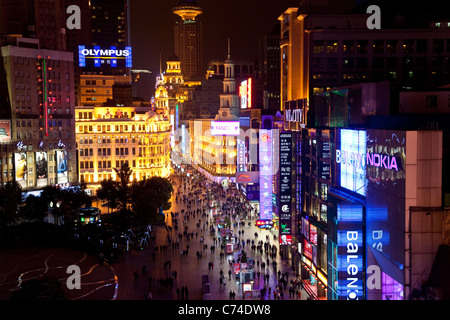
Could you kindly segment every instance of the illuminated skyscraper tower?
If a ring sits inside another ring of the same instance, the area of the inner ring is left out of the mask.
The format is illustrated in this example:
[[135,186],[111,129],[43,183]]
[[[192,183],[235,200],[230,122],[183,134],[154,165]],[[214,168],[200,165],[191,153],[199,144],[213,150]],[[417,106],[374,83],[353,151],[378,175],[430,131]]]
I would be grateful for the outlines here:
[[174,28],[174,45],[175,53],[181,61],[181,68],[186,79],[189,80],[193,78],[201,77],[203,73],[202,66],[202,27],[201,22],[196,20],[197,16],[203,13],[201,8],[196,0],[180,0],[176,6],[172,8],[173,13],[179,16],[181,20],[177,21]]

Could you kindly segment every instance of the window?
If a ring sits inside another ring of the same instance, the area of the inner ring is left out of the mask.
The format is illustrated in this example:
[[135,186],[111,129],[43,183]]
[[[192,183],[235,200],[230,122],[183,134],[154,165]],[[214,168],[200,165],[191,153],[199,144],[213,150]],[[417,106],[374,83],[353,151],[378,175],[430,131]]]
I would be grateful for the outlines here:
[[324,53],[324,41],[317,41],[317,40],[313,42],[313,52],[316,54]]
[[329,54],[333,54],[337,53],[338,49],[338,45],[337,41],[327,41],[327,53]]
[[433,108],[437,107],[437,95],[427,95],[426,98],[426,108]]

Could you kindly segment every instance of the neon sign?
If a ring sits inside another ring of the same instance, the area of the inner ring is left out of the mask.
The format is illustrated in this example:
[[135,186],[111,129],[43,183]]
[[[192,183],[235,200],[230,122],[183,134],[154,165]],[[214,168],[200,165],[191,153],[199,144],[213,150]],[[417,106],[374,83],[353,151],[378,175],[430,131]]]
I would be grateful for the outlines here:
[[78,45],[79,67],[86,67],[87,65],[86,59],[93,59],[93,67],[100,67],[105,64],[111,67],[118,67],[118,60],[125,60],[125,68],[132,68],[132,46],[126,46],[125,49],[119,49],[114,46],[106,49],[99,46],[95,46],[92,48],[87,48],[83,45]]
[[248,79],[242,82],[239,88],[239,95],[241,99],[241,109],[253,108],[252,107],[252,80],[253,79],[249,78]]
[[363,216],[363,210],[362,205],[354,204],[338,204],[337,211],[338,231],[337,236],[338,254],[337,258],[338,280],[338,285],[337,292],[340,300],[358,300],[364,298],[363,287],[363,261],[364,257],[363,246],[363,232],[362,228]]
[[211,121],[211,135],[227,135],[236,136],[240,134],[240,125],[239,121]]
[[273,151],[272,144],[272,130],[262,129],[261,128],[260,132],[259,147],[259,155],[260,163],[259,161],[260,180],[259,178],[260,186],[260,218],[266,220],[272,220],[273,215],[272,206],[272,155]]
[[301,109],[296,109],[294,110],[285,110],[285,121],[290,122],[299,122],[303,123],[303,112],[305,112]]
[[267,220],[259,219],[255,221],[255,225],[260,229],[271,229],[273,227],[274,223],[274,221],[272,220]]
[[367,153],[367,164],[370,165],[377,167],[389,169],[393,169],[397,171],[398,171],[398,167],[396,157],[386,155],[378,154],[373,154]]

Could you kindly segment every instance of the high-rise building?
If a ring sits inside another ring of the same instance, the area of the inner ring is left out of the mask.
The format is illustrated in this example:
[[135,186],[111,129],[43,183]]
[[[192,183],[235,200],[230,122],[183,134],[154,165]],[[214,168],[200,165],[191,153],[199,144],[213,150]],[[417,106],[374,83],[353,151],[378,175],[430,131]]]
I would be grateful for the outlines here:
[[[38,189],[48,185],[57,185],[65,187],[77,182],[76,165],[76,151],[75,136],[73,132],[74,124],[73,55],[69,52],[43,49],[37,48],[39,40],[23,39],[24,44],[20,46],[21,38],[17,38],[18,45],[14,46],[10,45],[1,47],[1,65],[3,78],[0,82],[7,85],[8,91],[6,92],[9,102],[2,105],[2,109],[8,108],[10,112],[2,112],[0,136],[3,145],[2,152],[10,150],[10,154],[3,153],[6,161],[2,161],[2,181],[15,180],[26,190]],[[34,40],[35,48],[25,47],[32,45]]]
[[[367,27],[368,15],[347,9],[347,12],[329,11],[325,4],[333,1],[321,1],[313,4],[320,3],[323,7],[312,7],[312,1],[302,1],[304,6],[297,8],[289,8],[278,18],[280,22],[281,74],[281,97],[280,106],[283,111],[285,102],[308,99],[310,110],[308,120],[313,118],[315,111],[314,96],[330,89],[360,82],[376,82],[389,80],[396,90],[429,86],[439,86],[448,83],[450,77],[447,60],[450,56],[448,36],[448,28],[446,23],[430,22],[427,27],[423,26],[411,28],[393,24],[378,30],[372,30]],[[322,124],[309,121],[307,126],[321,126]]]
[[203,13],[202,9],[196,0],[180,0],[172,9],[173,13],[179,16],[181,19],[176,22],[174,29],[174,43],[175,53],[181,61],[181,68],[183,71],[186,80],[203,77],[204,72],[203,68],[202,45],[202,26],[200,21],[196,20],[197,16]]
[[[41,49],[45,49],[66,51],[66,26],[64,0],[43,1],[21,0],[16,1],[4,0],[0,0],[0,35],[17,35],[26,38],[32,38],[39,39],[39,44]],[[0,44],[8,44],[0,39]]]
[[280,36],[279,27],[274,29],[269,33],[260,38],[258,44],[258,71],[263,87],[264,103],[262,108],[267,109],[278,110],[280,105]]
[[[87,75],[114,75],[114,80],[118,80],[121,83],[127,82],[131,87],[131,69],[132,53],[130,43],[130,9],[129,0],[65,0],[67,6],[74,4],[79,5],[81,12],[81,29],[67,30],[67,48],[74,53],[75,65],[75,80],[77,105],[84,104],[83,96],[90,88],[83,85],[82,74]],[[85,55],[81,54],[90,50],[116,50],[120,50],[111,56],[109,54],[91,53]],[[129,52],[126,60],[123,56],[113,59],[125,49]],[[91,105],[99,105],[94,100]],[[125,76],[120,80],[118,76]],[[129,98],[131,101],[131,94]]]
[[130,9],[129,4],[129,0],[91,0],[92,38],[92,45],[105,46],[116,46],[118,47],[130,45],[131,40],[129,36],[130,31],[129,16]]

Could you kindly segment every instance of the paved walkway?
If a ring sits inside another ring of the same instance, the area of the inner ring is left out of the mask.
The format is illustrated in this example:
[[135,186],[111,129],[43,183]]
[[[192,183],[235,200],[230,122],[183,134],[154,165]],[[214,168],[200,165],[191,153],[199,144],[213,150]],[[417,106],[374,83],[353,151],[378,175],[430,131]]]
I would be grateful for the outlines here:
[[[183,225],[183,216],[181,209],[194,211],[198,208],[204,208],[199,204],[192,204],[189,210],[187,204],[177,203],[173,200],[172,213],[179,212],[177,219],[179,228],[170,230],[161,225],[153,229],[157,232],[155,245],[159,249],[147,248],[141,251],[133,251],[124,256],[122,263],[112,265],[119,278],[119,291],[117,299],[145,299],[150,291],[153,300],[163,300],[182,299],[181,292],[177,296],[177,289],[188,288],[188,300],[202,300],[202,285],[201,276],[205,274],[209,275],[211,286],[211,299],[216,300],[230,300],[230,290],[234,291],[236,300],[243,300],[243,292],[241,283],[235,278],[233,272],[230,279],[228,272],[232,268],[228,261],[233,255],[227,255],[221,260],[220,253],[220,245],[216,244],[216,248],[213,252],[209,249],[214,242],[213,237],[209,231],[202,231],[196,225],[201,217],[197,214],[193,216]],[[260,290],[266,285],[268,291],[270,286],[271,294],[266,293],[263,299],[274,299],[273,293],[278,284],[277,275],[272,265],[272,258],[267,264],[267,256],[258,252],[253,253],[251,248],[245,248],[249,258],[266,262],[266,266],[263,270],[260,265],[255,267],[255,272],[260,270],[261,276],[253,283],[253,289]],[[256,228],[253,220],[250,227],[247,220],[244,227],[238,225],[234,230],[234,235],[238,235],[240,230],[244,232],[241,239],[255,239],[254,232],[258,233],[257,241],[261,240],[265,241],[267,235],[273,244],[273,234],[269,231]],[[298,299],[298,296],[292,297],[289,293],[290,280],[295,278],[291,268],[276,254],[277,270],[289,274],[286,289],[282,291],[284,300]],[[174,240],[186,225],[188,232],[193,232],[195,236],[188,241],[184,235],[179,243],[179,247],[175,248],[168,242],[168,238]],[[158,284],[158,279],[166,279],[172,276],[172,271],[176,271],[177,275],[171,288],[165,285]],[[300,299],[304,300],[308,298],[308,294],[302,288]],[[220,270],[223,270],[225,286],[220,284]],[[267,272],[269,276],[269,283],[264,283],[264,276]],[[180,254],[189,247],[187,257]],[[173,226],[169,213],[167,225]],[[202,258],[197,258],[196,251],[202,252]],[[148,272],[143,272],[143,266],[148,266]],[[213,269],[208,268],[211,262],[215,265]],[[180,186],[176,183],[174,195]],[[161,246],[167,246],[167,250],[161,251]],[[208,216],[212,218],[212,214],[207,210]],[[204,236],[204,242],[199,241]],[[207,243],[207,249],[202,248]],[[170,261],[170,269],[167,262]]]
[[[220,254],[220,245],[216,243],[216,248],[213,252],[209,249],[214,243],[213,235],[209,231],[202,231],[197,225],[199,219],[207,220],[200,215],[191,216],[184,225],[182,210],[191,212],[204,207],[199,203],[192,203],[190,210],[186,203],[176,202],[174,196],[172,200],[173,205],[170,211],[179,213],[177,218],[179,227],[176,231],[170,214],[165,214],[168,218],[167,223],[172,229],[161,226],[155,226],[156,240],[142,250],[132,250],[126,253],[118,263],[98,265],[98,258],[75,250],[52,248],[27,248],[2,251],[0,255],[0,300],[8,299],[11,291],[15,289],[21,280],[36,279],[46,276],[57,279],[64,285],[69,275],[66,271],[68,265],[77,264],[81,269],[81,290],[66,290],[69,300],[148,300],[150,291],[152,300],[171,300],[182,299],[181,288],[188,287],[188,300],[203,300],[201,275],[209,275],[212,300],[230,300],[230,290],[235,292],[235,300],[243,300],[242,284],[233,275],[229,278],[228,272],[232,267],[227,260],[234,257],[226,254],[222,260]],[[267,263],[267,256],[245,247],[248,257],[260,262],[265,261],[266,265],[264,270],[260,265],[255,267],[255,271],[260,271],[261,276],[254,281],[253,289],[260,290],[265,286],[271,289],[271,294],[266,293],[263,299],[274,299],[273,293],[278,284],[277,275],[272,265],[272,258]],[[273,234],[266,230],[257,230],[252,219],[250,227],[247,220],[243,227],[238,224],[233,231],[236,236],[243,232],[240,240],[255,239],[254,232],[258,234],[257,241],[266,239],[266,235],[274,243]],[[299,299],[289,295],[290,280],[295,278],[291,268],[287,266],[278,253],[275,259],[279,270],[283,273],[288,272],[287,288],[282,291],[284,300]],[[185,227],[195,235],[189,241],[184,235],[176,248],[171,246],[178,234],[183,232]],[[175,279],[171,287],[160,281],[171,278]],[[192,199],[198,199],[182,188],[181,198],[184,193]],[[220,285],[220,270],[224,271],[224,284]],[[309,295],[302,289],[300,299],[305,300]],[[264,276],[269,273],[269,283],[264,283]],[[189,247],[187,257],[180,254]],[[206,210],[209,219],[213,218],[211,211]],[[203,254],[199,259],[196,254],[197,250]],[[181,185],[175,184],[175,194]],[[209,268],[209,263],[214,263],[214,268]],[[177,274],[176,278],[172,277],[174,270]],[[160,250],[164,245],[168,250]],[[204,242],[199,240],[204,236]],[[176,293],[180,288],[180,295]],[[173,242],[168,242],[169,237]],[[207,244],[207,249],[202,248]]]

